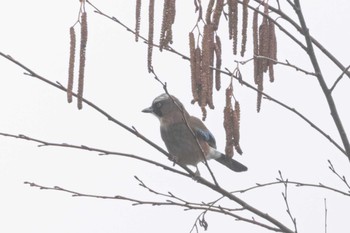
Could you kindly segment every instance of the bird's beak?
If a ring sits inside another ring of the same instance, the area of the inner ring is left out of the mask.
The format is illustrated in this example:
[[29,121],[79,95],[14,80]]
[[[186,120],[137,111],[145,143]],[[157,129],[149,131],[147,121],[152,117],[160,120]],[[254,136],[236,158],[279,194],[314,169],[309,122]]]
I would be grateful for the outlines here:
[[141,111],[144,113],[153,113],[153,109],[152,106],[147,108],[146,108]]

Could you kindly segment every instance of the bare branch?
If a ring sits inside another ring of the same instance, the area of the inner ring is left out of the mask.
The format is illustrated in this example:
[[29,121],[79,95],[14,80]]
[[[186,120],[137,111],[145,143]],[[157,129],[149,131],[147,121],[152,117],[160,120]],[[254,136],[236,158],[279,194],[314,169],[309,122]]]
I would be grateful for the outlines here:
[[[265,59],[274,62],[274,63],[282,65],[293,68],[297,71],[299,71],[305,73],[307,75],[317,76],[316,75],[316,74],[312,72],[310,72],[304,69],[290,63],[289,62],[287,59],[286,62],[282,62],[268,57],[262,56],[253,56],[256,58],[261,59]],[[255,58],[250,58],[250,59],[243,61],[239,61],[235,60],[235,62],[237,62],[243,65],[253,60]]]
[[131,154],[112,151],[96,148],[84,145],[76,145],[65,143],[61,143],[49,142],[27,136],[21,134],[17,135],[0,132],[1,137],[2,136],[9,137],[18,139],[30,141],[34,142],[39,143],[38,147],[49,146],[57,147],[70,148],[88,151],[95,152],[97,152],[100,156],[105,155],[116,155],[130,158],[142,161],[150,164],[155,165],[164,169],[184,176],[191,177],[189,174],[180,171],[152,160],[147,159],[141,156],[139,156]]
[[325,230],[325,233],[327,233],[327,223],[328,219],[327,221],[328,217],[328,213],[327,204],[327,200],[328,199],[324,198],[324,205],[325,217],[324,221],[325,220],[324,226]]
[[[88,0],[86,0],[86,4],[87,3],[95,9],[95,13],[96,13],[109,19],[117,23],[121,26],[123,27],[129,32],[135,35],[137,33],[129,27],[127,26],[115,17],[114,16],[110,16],[106,14],[101,11],[93,4]],[[177,51],[170,46],[167,46],[163,48],[165,50],[178,55],[182,57],[182,58],[186,60],[190,60],[191,59],[187,56]],[[140,35],[138,35],[138,38],[142,40],[144,43],[148,44],[149,41],[144,37]],[[160,48],[160,45],[154,44],[152,45],[155,47]]]
[[285,181],[282,175],[281,171],[279,171],[280,179],[284,186],[284,192],[282,192],[282,195],[287,209],[286,210],[288,214],[288,215],[293,223],[295,231],[295,233],[297,233],[297,226],[296,219],[297,218],[293,217],[289,204],[288,199],[288,179],[286,180]]
[[341,80],[345,73],[349,71],[350,67],[350,64],[347,68],[346,66],[346,69],[344,69],[333,85],[330,89],[329,91],[332,93],[334,89],[340,80]]
[[[312,43],[316,45],[324,54],[325,55],[341,70],[343,71],[346,69],[344,65],[338,60],[323,46],[314,38],[310,36]],[[281,11],[280,7],[277,9],[271,6],[269,6],[269,10],[270,10],[277,14],[283,19],[290,23],[294,28],[302,34],[304,33],[303,29],[292,19],[287,15],[283,12]],[[305,46],[299,42],[299,43],[287,34],[288,36],[306,51],[307,51]],[[256,2],[260,4],[264,3],[263,2],[262,0],[253,0]],[[350,70],[346,71],[346,75],[350,78]],[[294,8],[295,4],[292,4],[293,9]],[[282,31],[285,33],[285,31],[281,30]],[[239,2],[242,3],[242,1]]]
[[329,108],[331,112],[331,115],[336,126],[339,134],[342,140],[346,154],[346,155],[350,161],[350,144],[346,132],[344,128],[336,107],[335,103],[330,91],[327,86],[318,63],[318,60],[314,51],[312,39],[309,33],[309,29],[307,27],[301,8],[299,0],[294,0],[295,5],[294,9],[299,19],[303,33],[307,46],[307,52],[316,74],[317,79],[322,90],[326,98]]
[[[281,231],[288,233],[292,233],[294,232],[282,223],[268,214],[263,212],[252,206],[247,203],[241,199],[214,183],[212,183],[201,177],[196,176],[195,173],[185,166],[178,164],[181,168],[185,170],[191,177],[195,177],[197,182],[217,192],[238,204],[249,211],[262,218],[266,220],[275,226]],[[111,121],[126,130],[130,133],[136,136],[165,155],[169,158],[172,157],[168,153],[156,144],[151,141],[138,132],[131,128],[114,118],[109,114],[105,111],[96,105],[84,98],[81,100],[87,105],[91,107],[98,112],[103,115],[107,117],[107,119]],[[61,85],[51,81],[39,75],[10,56],[4,54],[0,51],[0,55],[22,68],[28,73],[24,73],[29,76],[40,80],[62,91],[66,92],[66,88]],[[73,92],[73,96],[77,97],[77,95]],[[254,220],[252,223],[256,221]]]
[[[342,191],[338,189],[325,185],[321,183],[316,184],[297,182],[299,181],[292,181],[288,180],[286,183],[295,185],[297,187],[309,187],[325,189],[329,191],[330,191],[350,197],[350,191]],[[284,182],[282,182],[278,177],[277,181],[273,182],[263,183],[255,183],[257,184],[253,186],[245,189],[233,191],[232,193],[244,193],[253,190],[271,186],[276,185],[284,184]]]
[[345,184],[349,191],[350,194],[350,186],[347,181],[344,175],[340,175],[335,169],[333,165],[329,159],[328,161],[329,165],[329,169]]
[[[336,142],[327,134],[310,120],[294,108],[291,107],[285,104],[269,95],[264,92],[259,91],[259,90],[252,85],[247,82],[243,81],[240,77],[236,77],[233,73],[226,68],[226,71],[219,70],[222,72],[222,73],[234,78],[240,82],[243,85],[257,92],[261,92],[264,97],[271,101],[276,103],[286,109],[292,112],[301,118],[305,121],[313,128],[320,133],[325,137],[335,146],[343,153],[346,155],[346,151]],[[215,69],[217,68],[213,67],[211,68],[217,70]]]
[[[347,152],[327,134],[312,122],[300,113],[293,108],[288,106],[264,93],[263,95],[268,99],[273,101],[277,103],[287,109],[291,111],[300,117],[325,137],[344,154],[347,155]],[[114,17],[109,16],[105,14],[96,7],[89,1],[87,0],[88,5],[89,4],[95,9],[96,13],[97,13],[114,21],[119,24],[130,32],[134,34],[135,34],[135,32],[124,24],[122,23]],[[258,11],[258,13],[263,15],[268,18],[275,23],[275,25],[279,27],[283,32],[290,34],[289,32],[288,32],[280,25],[273,19],[270,16],[266,15],[262,12]],[[169,46],[169,47],[164,48],[164,49],[174,53],[182,57],[182,58],[190,61],[190,58],[178,52]],[[296,39],[294,40],[292,35],[289,36],[299,45],[304,49],[306,50],[306,48],[301,42]],[[260,91],[258,90],[249,84],[248,83],[244,82],[246,86],[258,92]],[[269,9],[274,11],[275,13],[279,11],[279,10],[269,6]],[[138,36],[146,43],[148,43],[147,39],[141,36]],[[219,71],[230,76],[233,74],[223,71]],[[257,10],[256,9],[248,5],[248,9],[249,8],[253,10]],[[211,67],[212,69],[217,70],[215,67]],[[260,3],[262,3],[258,0],[254,0],[256,1]],[[159,47],[158,45],[154,45],[155,47]],[[244,3],[241,1],[239,1],[239,3]],[[278,12],[281,13],[282,15],[282,12]]]

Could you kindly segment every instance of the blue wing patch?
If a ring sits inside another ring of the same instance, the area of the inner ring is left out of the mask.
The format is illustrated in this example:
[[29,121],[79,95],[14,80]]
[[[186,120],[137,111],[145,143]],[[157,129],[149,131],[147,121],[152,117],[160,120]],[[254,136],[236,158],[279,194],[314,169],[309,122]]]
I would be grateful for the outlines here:
[[207,142],[209,145],[210,146],[216,149],[216,142],[214,137],[209,130],[203,130],[196,127],[197,128],[194,128],[195,133],[198,138],[203,140]]

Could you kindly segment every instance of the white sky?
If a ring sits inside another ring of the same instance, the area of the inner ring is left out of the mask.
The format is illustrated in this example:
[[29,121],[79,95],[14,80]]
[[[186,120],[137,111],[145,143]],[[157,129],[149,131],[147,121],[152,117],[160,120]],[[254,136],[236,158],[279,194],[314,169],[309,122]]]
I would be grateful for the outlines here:
[[[199,201],[212,201],[219,197],[216,193],[190,180],[141,162],[115,156],[99,156],[95,153],[63,148],[37,147],[36,143],[0,137],[0,232],[82,232],[86,233],[99,232],[189,232],[200,211],[187,211],[174,207],[133,206],[127,202],[89,198],[74,198],[66,193],[39,190],[23,184],[25,180],[48,186],[58,186],[84,193],[100,195],[119,195],[148,200],[160,200],[139,186],[133,176],[137,176],[152,188],[162,192],[171,192],[186,200]],[[349,161],[335,147],[298,117],[267,100],[263,100],[261,113],[255,113],[256,93],[241,86],[235,81],[233,90],[242,107],[241,142],[244,154],[237,158],[250,168],[246,173],[233,173],[214,162],[209,162],[220,183],[230,191],[247,188],[255,184],[274,181],[280,169],[286,179],[307,183],[321,183],[344,190],[343,184],[328,170],[327,159],[331,160],[337,171],[350,179]],[[0,119],[0,132],[25,135],[52,142],[80,144],[138,155],[171,165],[163,155],[87,106],[82,111],[78,111],[75,103],[68,106],[64,93],[28,76],[23,75],[23,70],[1,57],[0,62],[1,85],[0,90],[2,113]],[[91,7],[87,6],[89,34],[87,53],[85,97],[128,126],[135,126],[138,131],[163,147],[160,137],[158,119],[140,112],[150,105],[154,97],[162,93],[162,87],[148,74],[146,64],[146,45],[141,42],[135,44],[134,36],[114,22],[94,13]],[[0,51],[10,55],[47,79],[66,84],[69,46],[69,27],[77,20],[79,1],[10,1],[0,0]],[[265,89],[267,93],[301,112],[341,144],[327,106],[316,79],[285,67],[276,67],[275,84],[265,83]],[[328,232],[349,232],[348,213],[350,202],[348,197],[323,190],[308,188],[295,188],[290,185],[288,195],[292,211],[297,220],[299,232],[324,232],[324,198],[327,198],[328,220]],[[348,29],[350,3],[344,0],[330,1],[302,1],[303,10],[311,34],[345,65],[349,65],[349,49],[350,33]],[[191,96],[188,62],[175,55],[154,49],[154,65],[159,78],[168,84],[169,91],[182,100],[189,112],[200,118],[198,106],[190,104]],[[282,185],[255,190],[239,196],[244,200],[281,221],[292,228],[282,197]],[[173,47],[184,54],[188,54],[188,33],[195,24],[193,1],[177,0],[177,14],[174,30],[175,37]],[[269,232],[259,227],[236,221],[226,216],[207,214],[206,219],[209,223],[208,232]],[[134,1],[101,0],[92,2],[105,13],[116,17],[129,26],[134,28]],[[307,70],[313,71],[310,63],[303,52],[278,31],[278,60],[286,60]],[[222,125],[222,114],[225,95],[223,90],[214,94],[215,111],[209,111],[206,124],[215,136],[220,150],[224,150],[224,131]],[[336,89],[334,95],[345,129],[350,128],[349,93],[350,78],[343,78]],[[320,64],[327,83],[331,85],[341,72],[321,55]],[[221,38],[226,47],[223,67],[234,68],[234,59],[242,59],[231,56],[231,42],[224,37],[226,29],[222,18]],[[147,14],[148,0],[142,11],[141,34],[147,36]],[[245,80],[253,84],[252,68],[250,64],[240,67]],[[291,12],[284,0],[280,1],[285,12]],[[162,11],[160,5],[155,18],[160,21]],[[229,78],[223,77],[223,89],[229,84]],[[202,176],[209,177],[201,165]],[[155,29],[158,42],[159,25]],[[250,51],[245,58],[252,57]]]

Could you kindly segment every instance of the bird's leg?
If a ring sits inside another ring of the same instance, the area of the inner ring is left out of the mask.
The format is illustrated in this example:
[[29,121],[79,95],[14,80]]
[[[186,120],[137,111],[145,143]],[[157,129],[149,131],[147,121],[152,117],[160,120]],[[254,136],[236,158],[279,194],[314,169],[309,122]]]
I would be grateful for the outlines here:
[[196,168],[196,170],[193,177],[192,178],[197,181],[200,176],[200,173],[197,165],[195,166]]
[[176,156],[170,155],[169,160],[173,162],[173,166],[175,166],[178,162],[178,157]]

